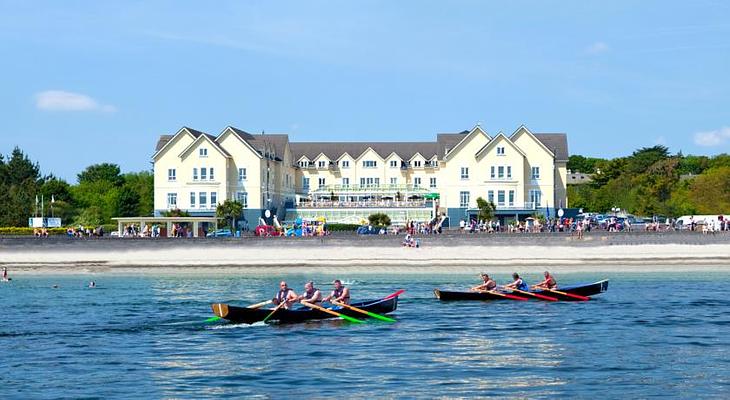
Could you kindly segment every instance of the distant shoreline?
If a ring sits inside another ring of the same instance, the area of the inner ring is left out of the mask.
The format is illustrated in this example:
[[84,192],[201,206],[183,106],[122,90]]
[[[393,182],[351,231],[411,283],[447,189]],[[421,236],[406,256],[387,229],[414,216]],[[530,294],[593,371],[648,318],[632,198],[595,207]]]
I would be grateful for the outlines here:
[[360,237],[353,235],[335,235],[323,238],[259,238],[237,239],[134,239],[0,238],[0,266],[8,267],[12,273],[77,273],[90,272],[139,273],[145,271],[177,271],[183,273],[218,273],[268,271],[299,272],[329,270],[341,270],[386,273],[403,273],[475,271],[483,269],[511,271],[517,267],[522,271],[563,270],[577,271],[614,270],[620,269],[633,271],[699,269],[730,270],[730,234],[724,233],[710,236],[689,232],[607,234],[603,231],[587,234],[584,240],[571,239],[570,234],[468,234],[450,233],[446,235],[420,237],[422,248],[401,248],[402,236],[386,236]]

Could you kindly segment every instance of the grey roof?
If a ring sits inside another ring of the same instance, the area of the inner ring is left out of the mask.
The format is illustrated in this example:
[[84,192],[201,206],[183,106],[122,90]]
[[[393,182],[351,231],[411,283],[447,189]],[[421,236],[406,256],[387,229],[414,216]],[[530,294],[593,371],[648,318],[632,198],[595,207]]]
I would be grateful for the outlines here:
[[160,150],[171,140],[174,135],[161,135],[157,142],[155,152],[157,152]]
[[402,159],[406,161],[410,159],[418,152],[427,159],[431,159],[438,151],[438,142],[291,142],[290,145],[295,161],[305,155],[309,160],[315,159],[320,153],[324,153],[330,160],[336,160],[346,153],[355,158],[359,157],[363,153],[369,148],[372,148],[381,158],[385,158],[394,152]]
[[567,140],[567,135],[564,133],[535,133],[534,136],[539,140],[549,149],[554,153],[556,160],[561,161],[567,161],[569,157],[568,147]]
[[458,133],[441,133],[437,134],[438,152],[439,158],[443,158],[447,152],[453,149],[453,148],[470,132],[466,130]]

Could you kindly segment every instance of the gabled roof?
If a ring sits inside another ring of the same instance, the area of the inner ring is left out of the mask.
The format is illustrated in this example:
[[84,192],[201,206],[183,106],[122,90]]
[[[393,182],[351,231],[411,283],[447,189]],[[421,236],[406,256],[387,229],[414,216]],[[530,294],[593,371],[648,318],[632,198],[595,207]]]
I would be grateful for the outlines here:
[[429,158],[437,154],[438,143],[434,142],[291,142],[290,147],[294,155],[294,159],[300,159],[303,155],[311,159],[315,159],[320,153],[324,153],[330,160],[337,160],[346,153],[350,155],[353,159],[358,159],[370,148],[383,159],[387,159],[392,153],[396,153],[401,159],[409,160],[415,153],[428,154],[425,158]]
[[216,143],[216,138],[212,135],[202,132],[198,132],[197,138],[179,154],[179,157],[183,157],[187,152],[194,148],[196,144],[202,141],[207,141],[218,151],[226,158],[231,158],[231,155]]
[[520,125],[510,137],[511,141],[512,140],[518,135],[523,132],[527,134],[531,137],[546,151],[552,156],[555,157],[555,153],[550,149],[543,143],[523,124],[524,125]]
[[448,154],[444,155],[442,159],[447,159],[452,153],[464,143],[466,142],[468,138],[476,134],[483,134],[489,141],[491,138],[487,132],[482,129],[480,125],[476,125],[473,129],[461,137],[461,139],[454,147],[449,150]]
[[173,135],[161,135],[158,141],[156,146],[156,150],[152,157],[154,160],[160,153],[161,155],[162,150],[174,140],[174,138],[182,134],[190,135],[194,139],[196,139],[202,135],[207,135],[200,131],[184,126]]
[[239,138],[249,146],[263,158],[267,152],[272,153],[275,159],[280,161],[283,160],[286,146],[288,142],[288,134],[252,134],[232,126],[228,126],[218,137],[219,138],[227,131],[229,130],[236,134]]
[[502,138],[508,143],[524,157],[527,157],[525,153],[503,133],[500,132],[493,138],[475,154],[475,157],[479,157],[483,153],[489,150],[495,146],[499,141],[498,139]]
[[569,155],[567,139],[567,135],[564,133],[535,133],[534,136],[544,145],[554,153],[556,161],[568,161]]

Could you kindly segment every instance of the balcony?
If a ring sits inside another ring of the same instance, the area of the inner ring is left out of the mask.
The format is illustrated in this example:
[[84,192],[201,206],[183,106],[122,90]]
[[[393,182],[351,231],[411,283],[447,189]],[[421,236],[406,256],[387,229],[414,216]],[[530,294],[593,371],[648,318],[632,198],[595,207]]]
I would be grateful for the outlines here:
[[414,200],[399,201],[391,200],[374,200],[370,201],[366,200],[362,201],[341,201],[319,200],[308,202],[301,202],[297,204],[297,208],[308,209],[317,209],[322,208],[326,209],[335,208],[339,209],[342,208],[422,208],[431,206],[429,205],[426,200],[420,199]]
[[503,210],[507,211],[512,210],[537,210],[541,208],[541,207],[538,203],[532,202],[525,202],[522,206],[518,205],[499,205],[495,202],[497,211]]

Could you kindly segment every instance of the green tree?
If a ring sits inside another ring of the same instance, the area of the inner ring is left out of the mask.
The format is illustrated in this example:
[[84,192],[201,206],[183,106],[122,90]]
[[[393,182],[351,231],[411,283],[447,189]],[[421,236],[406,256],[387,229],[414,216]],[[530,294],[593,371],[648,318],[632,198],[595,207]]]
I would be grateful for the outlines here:
[[135,216],[149,216],[153,214],[154,210],[153,198],[154,194],[154,178],[152,173],[148,171],[143,171],[136,173],[127,173],[123,175],[125,186],[129,187],[137,193],[139,197],[139,202],[138,207],[135,213]]
[[726,214],[730,213],[730,167],[724,166],[710,169],[693,180],[690,184],[690,198],[696,206],[699,213],[704,214]]
[[118,193],[115,199],[116,201],[115,211],[116,216],[127,217],[138,216],[138,212],[140,203],[140,196],[134,188],[127,184],[118,189]]
[[36,197],[39,193],[40,182],[40,166],[32,161],[16,146],[7,160],[0,162],[0,206],[0,226],[27,226],[29,217],[34,216],[36,209]]
[[221,204],[217,206],[216,211],[216,215],[218,219],[222,219],[226,220],[229,224],[231,231],[235,231],[235,220],[241,216],[244,208],[242,203],[238,201],[234,200],[227,199]]
[[494,216],[494,212],[496,211],[496,207],[493,202],[489,202],[481,197],[476,198],[477,207],[479,210],[477,219],[486,221],[491,220]]
[[100,164],[93,164],[77,175],[79,184],[92,183],[102,181],[111,183],[113,187],[121,187],[124,183],[124,179],[120,173],[120,169],[118,165],[109,163],[104,163]]
[[585,157],[580,155],[571,155],[568,160],[567,169],[570,169],[572,171],[579,171],[584,173],[591,174],[595,172],[597,164],[601,162],[605,162],[606,160],[598,158]]
[[391,224],[391,220],[389,216],[387,214],[383,213],[373,213],[375,214],[371,214],[368,218],[370,225],[379,226],[390,226]]

